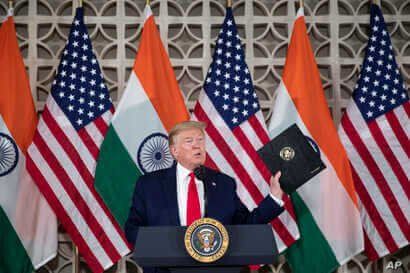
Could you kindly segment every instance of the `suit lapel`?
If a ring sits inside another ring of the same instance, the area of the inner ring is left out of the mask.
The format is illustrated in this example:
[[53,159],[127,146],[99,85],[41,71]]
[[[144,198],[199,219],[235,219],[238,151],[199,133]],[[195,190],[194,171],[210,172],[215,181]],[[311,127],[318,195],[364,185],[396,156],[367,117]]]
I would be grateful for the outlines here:
[[215,218],[215,213],[219,212],[218,211],[218,206],[219,202],[215,199],[215,193],[216,189],[215,176],[211,174],[208,179],[204,186],[206,186],[207,196],[207,205],[206,209],[207,209],[206,213],[206,217],[208,217]]
[[180,222],[178,208],[177,192],[176,169],[176,165],[175,163],[172,167],[167,170],[166,177],[167,178],[162,181],[164,192],[164,196],[166,196],[167,208],[168,206],[169,211],[168,215],[169,217],[169,221],[170,225],[173,225],[180,226]]

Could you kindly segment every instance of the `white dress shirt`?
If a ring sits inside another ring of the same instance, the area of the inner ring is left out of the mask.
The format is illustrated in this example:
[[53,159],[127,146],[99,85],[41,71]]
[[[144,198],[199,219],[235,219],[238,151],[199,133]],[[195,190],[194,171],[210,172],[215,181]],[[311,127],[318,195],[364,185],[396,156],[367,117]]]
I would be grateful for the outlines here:
[[[177,166],[177,193],[178,205],[179,217],[181,226],[187,226],[187,208],[188,188],[190,180],[190,175],[191,171],[187,169],[178,163]],[[195,177],[195,182],[197,189],[199,198],[201,214],[201,217],[203,217],[205,212],[204,201],[204,187],[202,182]]]
[[[179,217],[181,226],[187,226],[187,208],[188,188],[190,180],[190,176],[191,171],[182,166],[181,164],[177,163],[176,173],[177,183],[177,193],[178,205]],[[204,194],[204,186],[202,182],[195,177],[195,182],[197,189],[199,198],[201,214],[201,217],[203,217],[205,213],[204,200],[205,199]],[[283,206],[284,202],[276,197],[269,193],[272,199],[281,206]]]

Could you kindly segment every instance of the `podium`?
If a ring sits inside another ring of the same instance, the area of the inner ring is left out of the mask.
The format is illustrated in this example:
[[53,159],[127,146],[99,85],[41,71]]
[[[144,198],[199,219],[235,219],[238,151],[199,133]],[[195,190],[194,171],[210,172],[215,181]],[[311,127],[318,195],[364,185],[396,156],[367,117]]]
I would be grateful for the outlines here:
[[137,236],[133,258],[141,267],[149,267],[166,268],[169,272],[174,273],[239,273],[243,265],[256,264],[270,264],[276,261],[278,253],[272,230],[270,225],[230,225],[226,226],[229,236],[229,246],[227,251],[222,258],[212,263],[201,263],[190,257],[185,248],[184,241],[184,237],[187,227],[168,226],[148,227],[140,227]]

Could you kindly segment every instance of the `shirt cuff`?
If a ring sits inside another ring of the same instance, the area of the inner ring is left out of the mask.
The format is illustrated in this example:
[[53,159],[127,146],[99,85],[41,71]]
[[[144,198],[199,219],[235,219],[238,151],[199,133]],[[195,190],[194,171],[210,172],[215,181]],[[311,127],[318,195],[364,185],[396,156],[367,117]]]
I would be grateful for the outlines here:
[[271,193],[269,193],[270,197],[281,207],[285,206],[284,205],[284,201],[276,197]]

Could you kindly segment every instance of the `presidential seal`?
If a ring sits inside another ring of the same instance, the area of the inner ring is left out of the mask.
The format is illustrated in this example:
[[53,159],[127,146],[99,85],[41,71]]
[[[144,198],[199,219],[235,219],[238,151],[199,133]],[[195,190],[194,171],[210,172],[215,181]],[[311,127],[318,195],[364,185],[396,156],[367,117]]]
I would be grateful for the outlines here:
[[280,151],[280,156],[283,160],[288,161],[292,160],[294,158],[295,154],[295,152],[293,148],[287,146],[287,147],[282,148]]
[[192,223],[187,229],[185,235],[185,247],[189,255],[196,260],[203,263],[210,263],[216,261],[224,256],[228,248],[229,242],[229,237],[227,232],[224,226],[218,221],[214,219],[210,218],[202,218]]

